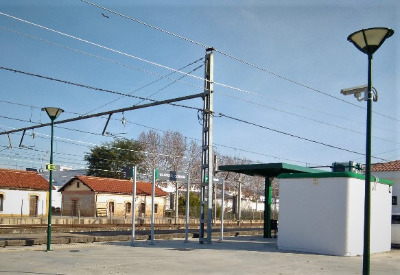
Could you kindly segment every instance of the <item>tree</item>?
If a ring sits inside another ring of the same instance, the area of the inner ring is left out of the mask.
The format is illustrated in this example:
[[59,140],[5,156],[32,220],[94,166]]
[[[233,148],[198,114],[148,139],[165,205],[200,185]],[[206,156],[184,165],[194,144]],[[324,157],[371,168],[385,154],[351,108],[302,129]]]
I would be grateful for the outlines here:
[[143,132],[140,134],[138,139],[139,141],[142,145],[146,155],[146,157],[142,164],[147,174],[151,174],[153,169],[160,166],[162,153],[161,152],[161,137],[156,131],[152,130],[151,130],[147,132],[148,133]]
[[89,163],[88,175],[101,177],[120,178],[124,178],[126,174],[122,173],[124,167],[139,165],[143,162],[145,157],[143,153],[142,145],[137,141],[125,139],[116,139],[112,141],[104,143],[102,145],[91,148],[89,153],[86,153],[84,159]]
[[186,161],[188,171],[189,171],[191,179],[194,183],[196,182],[200,182],[201,178],[202,153],[201,146],[196,143],[196,142],[192,140],[189,144],[187,152],[187,163]]
[[[192,192],[189,192],[189,202],[190,216],[193,217],[198,217],[200,210],[200,194]],[[179,198],[178,203],[179,201],[179,214],[181,215],[185,215],[186,213],[186,192],[185,195],[181,195]]]
[[166,169],[164,170],[182,171],[186,171],[185,162],[185,157],[187,146],[186,141],[182,134],[178,132],[168,131],[164,132],[162,136],[153,130],[151,130],[146,133],[144,132],[139,135],[139,140],[142,144],[147,156],[145,162],[143,163],[146,169],[149,173],[155,168]]
[[164,164],[161,166],[165,169],[176,171],[181,171],[186,168],[184,167],[185,163],[185,159],[184,159],[187,146],[186,141],[183,135],[178,132],[168,131],[164,133],[161,141],[163,146],[162,145],[162,150],[164,157]]

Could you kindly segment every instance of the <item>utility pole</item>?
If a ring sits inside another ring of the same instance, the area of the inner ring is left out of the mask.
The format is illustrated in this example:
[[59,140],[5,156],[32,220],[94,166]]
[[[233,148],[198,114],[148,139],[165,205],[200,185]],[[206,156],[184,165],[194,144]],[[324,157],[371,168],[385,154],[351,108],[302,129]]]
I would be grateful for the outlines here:
[[242,188],[242,175],[239,175],[238,191],[237,202],[237,206],[238,216],[237,214],[238,219],[237,224],[240,225],[241,223],[241,204]]
[[[203,98],[204,102],[203,108],[202,151],[201,183],[200,198],[200,219],[199,242],[201,245],[205,241],[209,244],[211,244],[212,227],[212,201],[213,179],[213,152],[212,148],[213,144],[212,140],[213,134],[213,52],[214,48],[209,48],[206,50],[205,63],[205,71],[204,94]],[[205,224],[207,227],[207,238],[204,237],[205,229]]]
[[[216,184],[213,184],[213,194],[214,216],[214,220],[213,224],[216,224],[217,218],[217,194],[216,196],[217,191]],[[213,158],[213,180],[216,175],[218,166],[217,161],[217,155],[214,155]]]

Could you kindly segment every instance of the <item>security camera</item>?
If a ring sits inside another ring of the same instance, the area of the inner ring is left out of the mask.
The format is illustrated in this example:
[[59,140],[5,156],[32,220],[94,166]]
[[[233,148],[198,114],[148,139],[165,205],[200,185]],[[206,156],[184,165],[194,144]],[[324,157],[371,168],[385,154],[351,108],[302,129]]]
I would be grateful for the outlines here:
[[363,86],[359,86],[350,88],[343,89],[341,90],[341,94],[346,95],[352,95],[352,94],[356,95],[360,95],[362,93],[368,92],[367,91],[368,88],[367,85],[361,85]]

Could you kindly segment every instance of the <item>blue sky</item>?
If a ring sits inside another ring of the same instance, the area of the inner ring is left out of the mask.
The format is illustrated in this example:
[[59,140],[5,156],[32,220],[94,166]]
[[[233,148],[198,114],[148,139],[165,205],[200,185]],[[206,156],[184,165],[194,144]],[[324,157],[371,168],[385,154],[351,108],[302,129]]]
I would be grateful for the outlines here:
[[[385,26],[394,29],[395,33],[373,56],[373,84],[379,92],[379,101],[373,104],[373,130],[373,162],[400,159],[399,76],[399,9],[400,5],[397,0],[377,1],[304,1],[300,4],[295,1],[164,1],[105,1],[93,0],[94,3],[124,15],[128,19],[80,1],[17,0],[0,2],[0,16],[1,66],[13,69],[72,82],[158,100],[173,98],[202,92],[204,67],[198,68],[205,53],[204,45],[218,49],[214,54],[214,109],[217,114],[214,120],[214,141],[216,149],[222,154],[251,160],[255,162],[286,162],[299,165],[328,165],[337,161],[353,161],[364,163],[365,156],[348,151],[365,153],[366,102],[359,102],[353,97],[345,97],[340,94],[341,89],[367,83],[367,57],[347,41],[347,35],[362,28]],[[0,73],[0,132],[50,121],[39,107],[56,106],[65,110],[58,120],[75,117],[80,114],[93,113],[127,107],[140,103],[138,99],[78,87],[12,72],[2,69]],[[161,106],[124,113],[126,125],[121,124],[122,114],[114,114],[106,130],[115,135],[136,139],[139,134],[150,129],[179,131],[189,139],[201,140],[201,129],[197,111],[173,106]],[[84,167],[83,155],[91,146],[112,140],[111,136],[100,136],[107,119],[103,117],[60,125],[55,128],[55,163],[76,168]],[[28,148],[18,148],[22,133],[11,134],[12,149],[7,136],[0,135],[0,167],[23,169],[27,167],[42,168],[49,158],[50,126],[26,134],[22,143]],[[183,104],[202,109],[202,100],[194,99]],[[258,125],[264,128],[222,117],[219,113]],[[163,32],[136,22],[133,18],[169,32]],[[173,71],[184,67],[181,71],[193,73],[180,79],[183,75]],[[167,74],[171,75],[148,86],[141,88]]]

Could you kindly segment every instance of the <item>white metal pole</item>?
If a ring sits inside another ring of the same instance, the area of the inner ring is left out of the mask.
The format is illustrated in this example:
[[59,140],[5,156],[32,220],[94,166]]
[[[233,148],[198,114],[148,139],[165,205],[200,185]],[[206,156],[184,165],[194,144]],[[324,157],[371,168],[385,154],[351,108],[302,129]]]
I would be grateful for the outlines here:
[[179,216],[178,209],[179,205],[178,196],[179,198],[178,189],[178,182],[175,182],[176,187],[175,194],[175,225],[179,224],[178,223],[178,214]]
[[240,176],[239,181],[239,182],[238,201],[237,199],[238,203],[238,225],[242,224],[241,223],[241,203],[242,187],[242,179]]
[[185,243],[189,242],[188,241],[188,236],[189,218],[189,208],[190,188],[190,174],[188,174],[187,177],[187,185],[186,202],[186,220],[185,237]]
[[154,245],[154,209],[155,191],[155,184],[156,180],[155,169],[153,169],[153,176],[152,189],[152,193],[151,210],[151,240],[150,244]]
[[222,181],[222,196],[221,201],[222,199],[221,204],[221,224],[220,231],[221,229],[220,236],[221,234],[220,240],[223,241],[223,234],[224,230],[223,226],[224,220],[224,195],[225,183],[223,178]]
[[135,165],[132,169],[133,184],[132,191],[132,204],[131,208],[132,214],[132,226],[131,241],[131,245],[134,245],[135,233],[135,222],[136,216],[135,212],[136,212],[135,206],[136,196],[136,167]]

